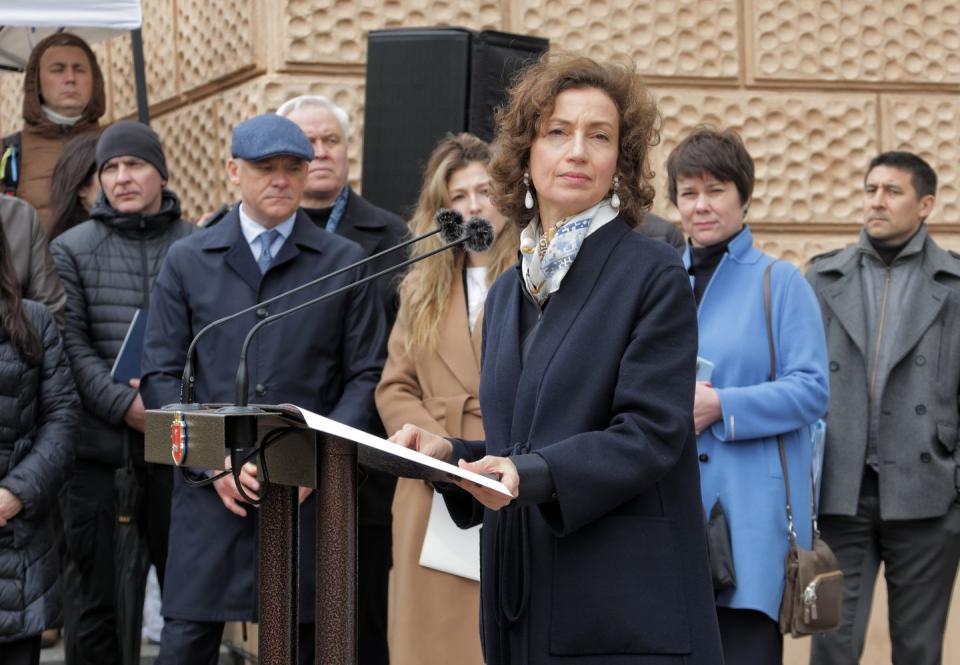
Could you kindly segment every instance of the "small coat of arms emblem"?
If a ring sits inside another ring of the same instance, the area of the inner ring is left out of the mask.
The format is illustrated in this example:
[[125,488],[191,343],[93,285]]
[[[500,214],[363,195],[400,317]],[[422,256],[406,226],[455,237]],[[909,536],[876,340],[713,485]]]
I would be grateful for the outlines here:
[[186,420],[182,412],[175,412],[174,418],[171,425],[171,452],[174,463],[179,466],[183,463],[187,455],[187,451],[188,433]]

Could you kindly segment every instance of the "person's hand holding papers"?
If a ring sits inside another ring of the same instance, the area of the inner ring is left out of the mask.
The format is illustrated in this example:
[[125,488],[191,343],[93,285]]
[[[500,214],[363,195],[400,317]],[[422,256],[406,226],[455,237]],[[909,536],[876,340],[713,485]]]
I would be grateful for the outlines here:
[[[468,480],[453,479],[452,482],[471,494],[476,500],[491,510],[499,510],[507,505],[518,495],[519,477],[515,466],[509,458],[490,456],[486,456],[472,464],[460,459],[459,467],[476,473],[492,476],[504,484],[511,493],[512,498]],[[443,461],[450,461],[453,450],[452,444],[444,438],[408,423],[390,437],[389,441],[417,451]]]

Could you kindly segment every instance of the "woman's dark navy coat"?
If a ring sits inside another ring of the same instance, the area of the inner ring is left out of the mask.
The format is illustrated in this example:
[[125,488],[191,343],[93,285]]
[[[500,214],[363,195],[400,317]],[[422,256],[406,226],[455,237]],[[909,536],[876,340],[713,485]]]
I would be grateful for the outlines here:
[[446,492],[448,508],[461,526],[482,519],[481,558],[482,638],[487,665],[555,665],[718,665],[723,662],[708,568],[692,415],[697,341],[696,311],[687,276],[674,249],[635,233],[619,217],[588,236],[559,290],[551,297],[524,363],[521,356],[520,313],[525,295],[518,270],[510,270],[494,284],[486,302],[480,395],[486,442],[457,442],[456,448],[465,458],[535,452],[547,462],[554,486],[553,499],[541,504],[524,506],[522,475],[519,500],[500,512],[484,511],[463,492]]

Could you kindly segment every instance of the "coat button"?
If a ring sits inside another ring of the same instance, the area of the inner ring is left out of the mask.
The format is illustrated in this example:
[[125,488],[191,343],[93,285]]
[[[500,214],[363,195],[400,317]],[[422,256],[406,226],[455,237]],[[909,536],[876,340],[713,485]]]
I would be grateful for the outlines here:
[[264,385],[258,383],[255,387],[255,392],[258,396],[262,396],[266,394],[266,389]]
[[829,366],[830,371],[835,372],[839,370],[839,363],[835,361],[830,361]]
[[926,406],[922,404],[920,404],[915,407],[915,412],[917,415],[921,415],[921,416],[926,414],[927,410]]
[[925,463],[929,463],[931,460],[931,456],[929,452],[925,452],[921,453],[920,458],[921,462]]
[[915,364],[918,366],[924,366],[926,363],[925,357],[922,355],[918,355],[915,359]]
[[709,461],[709,455],[705,453],[701,453],[699,456],[699,461],[705,463]]
[[256,310],[256,316],[262,319],[266,318],[269,314],[266,308],[262,307],[261,307]]

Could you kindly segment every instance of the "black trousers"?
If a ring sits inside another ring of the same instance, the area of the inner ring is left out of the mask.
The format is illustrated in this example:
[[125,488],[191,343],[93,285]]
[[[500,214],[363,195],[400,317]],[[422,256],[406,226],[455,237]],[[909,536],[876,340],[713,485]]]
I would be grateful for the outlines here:
[[717,612],[725,665],[781,665],[783,646],[778,624],[762,612],[752,610],[718,607]]
[[[217,665],[219,661],[219,652],[224,626],[224,622],[205,622],[166,618],[162,632],[160,653],[153,665]],[[298,632],[298,665],[314,665],[314,626],[310,624],[300,624]]]
[[955,503],[944,517],[918,520],[883,521],[880,517],[875,474],[869,470],[865,476],[856,516],[825,516],[820,519],[821,535],[836,555],[844,575],[842,619],[840,627],[829,633],[813,636],[810,665],[857,665],[862,654],[879,563],[883,562],[889,602],[889,625],[893,665],[940,665],[942,658],[942,644],[954,580],[960,558],[960,504]]
[[0,642],[0,665],[37,665],[39,662],[41,647],[41,641],[40,634],[36,636],[11,642]]
[[[120,661],[115,604],[114,530],[116,522],[113,490],[114,466],[79,459],[62,495],[65,546],[62,584],[64,613],[65,659],[67,665],[119,665]],[[142,448],[134,453],[134,464],[140,486],[146,491],[138,521],[147,531],[146,537],[151,563],[156,566],[162,590],[167,545],[172,485],[172,469],[168,466],[143,463]]]
[[358,529],[358,665],[389,665],[389,651],[387,639],[387,616],[389,571],[392,565],[392,530],[390,525],[360,525]]

